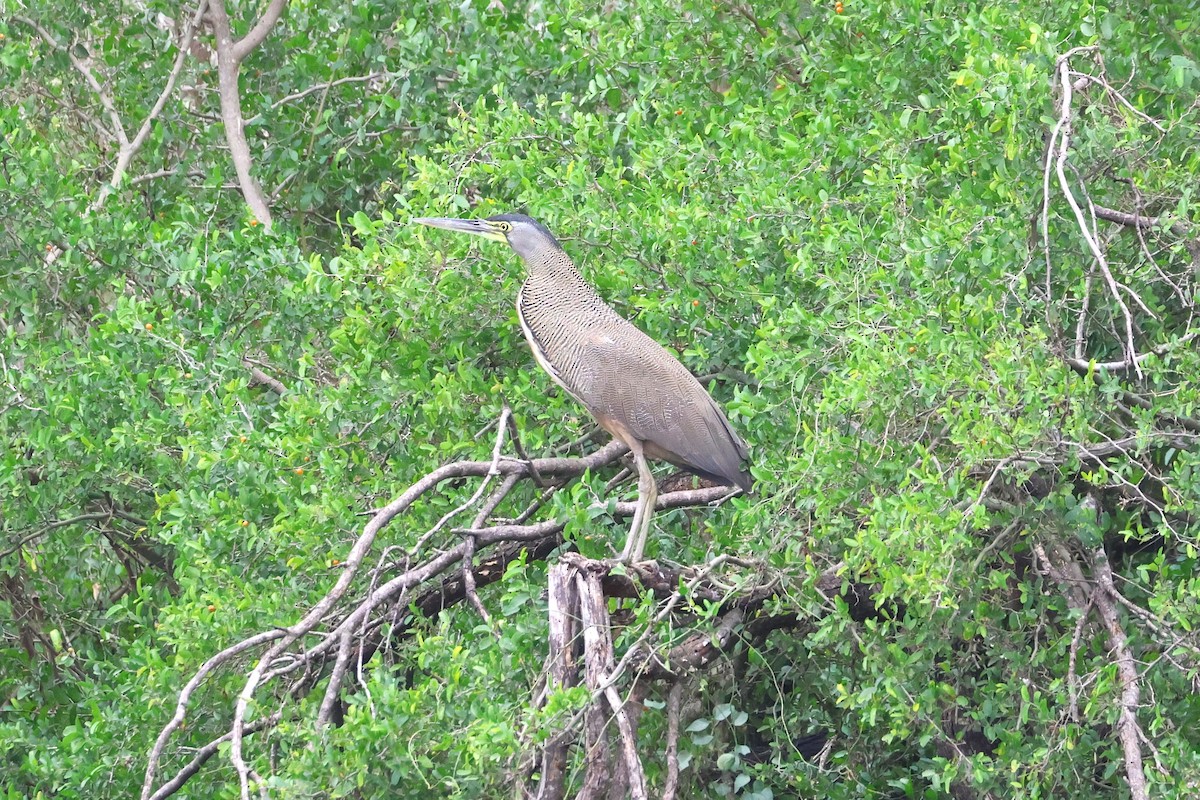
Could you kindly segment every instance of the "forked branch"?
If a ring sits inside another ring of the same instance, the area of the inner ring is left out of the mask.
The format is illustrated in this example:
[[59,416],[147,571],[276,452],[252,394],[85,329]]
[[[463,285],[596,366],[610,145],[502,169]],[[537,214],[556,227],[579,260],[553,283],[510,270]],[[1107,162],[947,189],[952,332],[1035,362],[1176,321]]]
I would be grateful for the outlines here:
[[195,10],[184,26],[176,45],[176,55],[163,87],[150,110],[132,137],[130,137],[117,109],[113,98],[96,77],[89,60],[78,55],[75,48],[64,45],[38,22],[20,15],[14,18],[35,30],[50,46],[67,54],[70,61],[99,99],[110,121],[111,132],[118,145],[117,160],[111,175],[89,207],[89,211],[95,211],[102,207],[110,193],[120,186],[133,159],[142,147],[172,93],[184,66],[189,49],[203,15],[208,6],[208,0],[199,0]]
[[240,189],[255,218],[268,230],[272,227],[273,220],[265,193],[253,176],[251,155],[244,129],[245,125],[241,104],[239,81],[240,67],[245,58],[262,42],[279,19],[286,5],[286,0],[272,0],[265,13],[242,39],[233,41],[230,20],[223,0],[209,0],[217,53],[220,107],[222,119]]

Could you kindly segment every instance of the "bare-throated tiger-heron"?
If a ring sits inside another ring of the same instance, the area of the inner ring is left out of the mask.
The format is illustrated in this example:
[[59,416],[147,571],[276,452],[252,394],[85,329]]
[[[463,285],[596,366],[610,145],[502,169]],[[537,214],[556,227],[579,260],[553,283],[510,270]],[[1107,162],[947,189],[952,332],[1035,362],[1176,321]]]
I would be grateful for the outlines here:
[[630,448],[638,471],[639,500],[621,560],[632,562],[641,561],[657,496],[657,487],[647,459],[664,460],[707,479],[750,491],[746,444],[733,429],[721,409],[691,373],[663,347],[608,306],[582,276],[548,228],[525,215],[505,214],[483,219],[417,218],[413,222],[507,243],[525,262],[528,274],[518,294],[517,307],[521,327],[539,365],[561,386],[588,410],[598,424]]

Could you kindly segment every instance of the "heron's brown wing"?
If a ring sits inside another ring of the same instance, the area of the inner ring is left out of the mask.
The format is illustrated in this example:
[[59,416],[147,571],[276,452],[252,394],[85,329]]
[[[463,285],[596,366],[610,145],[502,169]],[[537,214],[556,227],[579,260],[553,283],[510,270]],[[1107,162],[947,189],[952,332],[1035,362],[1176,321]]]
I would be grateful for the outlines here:
[[708,392],[674,356],[632,324],[614,315],[603,327],[587,331],[575,337],[576,347],[569,368],[558,367],[556,377],[599,421],[614,420],[642,442],[648,456],[663,459],[710,478],[750,490],[750,476],[743,466],[748,451]]

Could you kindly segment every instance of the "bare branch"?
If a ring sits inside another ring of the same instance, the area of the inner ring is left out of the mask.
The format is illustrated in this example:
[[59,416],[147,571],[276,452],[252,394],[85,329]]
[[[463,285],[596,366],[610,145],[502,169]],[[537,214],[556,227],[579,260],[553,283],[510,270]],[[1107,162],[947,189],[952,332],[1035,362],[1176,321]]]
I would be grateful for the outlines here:
[[93,210],[100,208],[111,191],[119,186],[133,158],[141,148],[152,128],[154,122],[161,113],[173,90],[187,57],[192,39],[207,7],[207,0],[199,0],[196,10],[185,26],[177,46],[177,54],[164,86],[154,104],[131,141],[123,142],[118,155],[117,163],[110,179],[91,206]]
[[1074,50],[1058,58],[1056,69],[1060,84],[1060,116],[1055,131],[1057,138],[1057,147],[1051,147],[1057,153],[1054,162],[1060,188],[1075,216],[1080,232],[1092,253],[1109,289],[1111,296],[1121,310],[1125,326],[1125,349],[1127,359],[1131,361],[1136,373],[1141,377],[1134,336],[1132,315],[1121,294],[1122,286],[1116,281],[1103,251],[1071,189],[1066,173],[1065,164],[1070,145],[1073,94],[1075,86],[1072,80],[1073,74],[1069,67],[1069,59]]
[[[1145,229],[1163,226],[1180,239],[1190,255],[1198,274],[1200,274],[1200,239],[1188,225],[1178,221],[1167,224],[1161,218],[1130,213],[1099,206],[1094,206],[1096,217],[1136,228],[1144,251],[1147,250],[1142,233]],[[1171,282],[1172,288],[1185,304],[1189,304],[1189,300],[1180,288]]]
[[195,179],[201,179],[207,177],[204,172],[197,170],[190,170],[181,173],[179,169],[174,168],[155,171],[138,175],[130,180],[130,185],[137,185],[168,177],[179,175]]
[[262,370],[254,365],[248,358],[243,358],[242,364],[250,371],[252,378],[250,386],[261,385],[266,386],[279,395],[286,394],[287,388],[283,383],[267,374]]
[[648,661],[642,674],[649,678],[674,678],[684,676],[707,665],[714,659],[727,651],[733,643],[736,631],[745,620],[746,612],[743,607],[735,607],[723,616],[720,624],[714,632],[705,631],[693,635],[671,649],[669,656],[661,660]]
[[15,18],[36,30],[41,37],[54,48],[66,53],[72,64],[96,94],[109,117],[112,133],[118,144],[117,160],[111,176],[88,209],[94,211],[102,207],[110,193],[120,185],[134,157],[141,148],[172,92],[185,62],[192,39],[207,6],[207,0],[199,0],[196,10],[185,26],[178,41],[175,59],[164,86],[151,109],[143,120],[134,136],[130,138],[111,97],[100,84],[88,62],[78,57],[74,48],[61,44],[43,27],[35,21],[19,16]]
[[0,559],[5,558],[19,551],[26,545],[38,538],[54,530],[83,522],[107,520],[111,520],[114,515],[111,511],[104,511],[82,514],[66,519],[52,522],[24,536],[15,544],[0,553]]
[[[291,692],[313,686],[320,678],[331,656],[336,656],[318,715],[320,723],[331,721],[338,693],[352,663],[365,664],[386,639],[382,629],[390,618],[393,622],[386,640],[411,626],[393,616],[398,603],[428,614],[469,597],[476,572],[482,585],[500,579],[505,565],[526,549],[532,558],[544,558],[560,543],[565,521],[553,519],[526,525],[487,525],[498,506],[519,481],[540,474],[555,482],[582,475],[585,471],[613,463],[628,450],[615,442],[584,458],[513,459],[502,455],[509,413],[506,407],[496,425],[496,441],[490,461],[450,463],[429,473],[387,506],[376,510],[350,551],[336,584],[322,600],[292,626],[254,636],[223,651],[205,663],[181,693],[173,719],[162,730],[151,754],[142,798],[149,798],[166,742],[181,723],[195,689],[216,669],[249,650],[266,647],[247,677],[235,705],[229,734],[230,758],[238,773],[242,796],[249,798],[256,778],[243,750],[248,706],[266,682],[304,669]],[[379,531],[421,497],[445,481],[467,477],[483,479],[469,500],[433,525],[445,531],[454,516],[476,505],[480,506],[463,542],[436,550],[419,563],[413,563],[430,534],[423,534],[401,562],[404,571],[378,583],[374,579],[396,562],[385,555],[372,575],[370,589],[334,623],[330,614],[345,595]],[[721,555],[700,570],[663,570],[652,565],[637,565],[645,589],[668,597],[652,624],[663,621],[682,598],[685,581],[689,596],[723,602],[742,591],[723,586],[712,577],[712,570],[725,562],[758,569],[758,565]],[[593,709],[619,701],[615,685],[642,647],[644,635],[614,667],[606,667],[595,682]],[[660,508],[702,504],[725,496],[725,487],[667,493],[660,498]],[[594,580],[602,597],[610,582],[620,581],[603,562],[564,559],[577,571],[586,566],[589,583]],[[457,566],[463,569],[410,605],[403,601],[409,591]],[[589,759],[605,747],[595,734],[604,729],[603,719],[590,712],[584,717],[589,739]],[[633,503],[598,504],[595,510],[620,515],[634,513]],[[751,586],[744,597],[764,598],[774,591],[773,584]],[[476,568],[472,562],[476,547],[500,546]],[[297,652],[287,652],[294,642],[316,635],[320,640]],[[626,751],[636,736],[630,716],[622,745]],[[497,475],[504,478],[489,495],[487,486]],[[633,782],[645,780],[638,768]]]
[[[1119,395],[1123,402],[1154,413],[1166,424],[1183,428],[1196,433],[1200,433],[1200,420],[1163,412],[1148,400],[1130,391],[1122,390]],[[1095,383],[1100,384],[1104,381],[1104,373],[1090,368],[1090,362],[1085,362],[1075,359],[1067,359],[1066,363],[1074,370],[1083,377],[1090,377]]]
[[[1135,662],[1117,612],[1115,601],[1119,595],[1113,583],[1113,576],[1103,546],[1092,553],[1092,581],[1085,578],[1078,560],[1060,542],[1052,542],[1049,554],[1042,543],[1034,544],[1034,551],[1052,578],[1059,583],[1069,605],[1085,618],[1091,608],[1095,608],[1106,632],[1121,683],[1120,712],[1116,733],[1122,747],[1125,771],[1131,797],[1135,800],[1149,800],[1140,743],[1148,740],[1137,721],[1136,715],[1140,699],[1140,682]],[[1076,695],[1074,678],[1074,656],[1077,648],[1072,644],[1069,688],[1073,702]]]
[[982,487],[977,498],[966,506],[963,512],[963,518],[969,522],[974,513],[976,508],[983,504],[996,480],[1001,476],[1004,471],[1016,458],[1011,456],[1003,459],[996,465]]
[[1178,339],[1137,355],[1132,361],[1127,358],[1120,361],[1100,362],[1093,362],[1080,358],[1066,358],[1067,363],[1078,372],[1086,373],[1090,370],[1096,370],[1110,372],[1120,372],[1130,369],[1135,363],[1139,364],[1150,358],[1164,355],[1179,346],[1195,340],[1200,335],[1200,331],[1191,331]]
[[328,679],[327,690],[324,695],[316,719],[317,727],[324,727],[332,722],[334,710],[337,704],[343,682],[350,663],[353,652],[352,642],[354,630],[348,627],[342,631],[338,641],[338,650],[334,665]]
[[[205,744],[198,750],[193,758],[151,796],[149,800],[163,800],[176,792],[212,758],[219,750],[220,746],[230,740],[233,733],[229,732]],[[267,717],[255,720],[246,724],[245,729],[248,734],[256,733],[274,726],[282,717],[282,711],[276,711]]]
[[1161,133],[1166,133],[1166,129],[1159,122],[1135,107],[1119,92],[1109,84],[1103,75],[1086,75],[1081,77],[1081,81],[1095,83],[1101,86],[1119,103],[1144,122],[1149,124]]
[[1078,652],[1084,629],[1088,620],[1091,604],[1080,613],[1076,624],[1069,651],[1067,683],[1069,698],[1069,719],[1077,724],[1080,720],[1078,705],[1079,680],[1076,667]]
[[[1147,228],[1158,227],[1164,223],[1159,218],[1130,213],[1112,209],[1097,205],[1093,207],[1098,218],[1132,227]],[[1167,228],[1178,235],[1183,236],[1187,233],[1186,228],[1180,223],[1173,223]]]
[[172,718],[162,730],[156,740],[149,757],[141,797],[146,800],[151,797],[155,772],[169,738],[184,720],[191,696],[213,670],[240,654],[286,635],[286,630],[275,629],[257,634],[241,641],[225,649],[208,659],[185,686],[177,701],[175,713]]
[[[1045,267],[1045,291],[1048,313],[1052,294],[1051,282],[1052,266],[1050,250],[1049,220],[1051,167],[1057,147],[1057,143],[1069,124],[1070,108],[1065,102],[1061,104],[1059,117],[1048,139],[1044,155],[1042,190],[1043,194],[1040,221],[1042,245]],[[1096,46],[1072,48],[1059,57],[1059,66],[1072,56],[1084,52],[1095,52]]]
[[[474,537],[481,543],[492,543],[500,541],[519,540],[528,541],[559,533],[565,529],[565,520],[550,519],[535,524],[500,524],[485,528],[466,528],[454,529],[455,533]],[[705,505],[721,499],[728,495],[728,487],[710,487],[705,489],[685,490],[657,496],[655,510],[664,510]],[[596,512],[609,511],[615,517],[630,517],[636,512],[637,501],[623,501],[606,504],[594,504],[588,509]],[[536,467],[540,460],[528,462]],[[509,462],[522,465],[526,462]]]
[[[1172,655],[1164,652],[1164,656],[1185,671],[1196,672],[1200,663],[1200,648],[1187,633],[1177,632],[1168,622],[1126,598],[1120,591],[1113,593],[1113,598],[1159,638],[1166,649],[1182,648],[1187,651],[1187,655],[1179,654]],[[1180,659],[1184,662],[1181,666],[1176,659]]]

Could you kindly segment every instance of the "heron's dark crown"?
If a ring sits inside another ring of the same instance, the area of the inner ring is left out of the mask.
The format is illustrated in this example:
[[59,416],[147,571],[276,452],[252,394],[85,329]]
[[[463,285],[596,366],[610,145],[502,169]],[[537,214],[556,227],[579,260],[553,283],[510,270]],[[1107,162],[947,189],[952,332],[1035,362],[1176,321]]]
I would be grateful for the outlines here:
[[507,213],[489,217],[488,221],[494,222],[505,221],[530,225],[547,238],[557,249],[563,249],[553,234],[546,226],[530,217],[522,214]]

